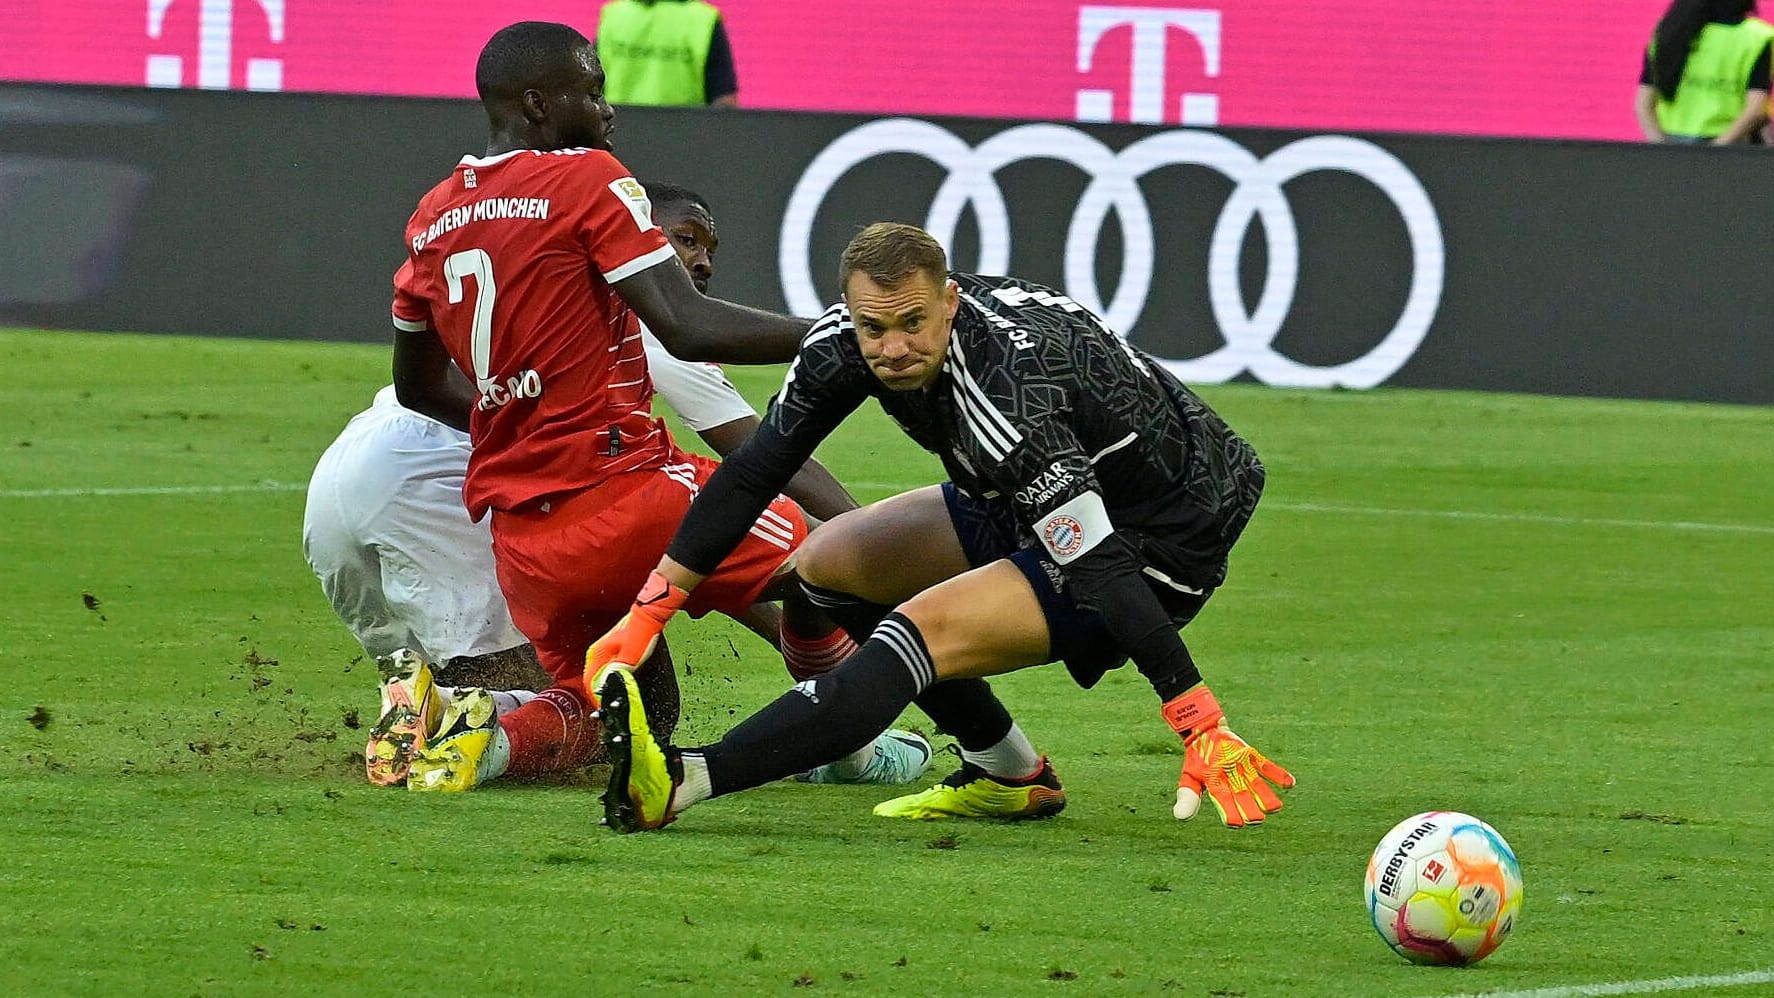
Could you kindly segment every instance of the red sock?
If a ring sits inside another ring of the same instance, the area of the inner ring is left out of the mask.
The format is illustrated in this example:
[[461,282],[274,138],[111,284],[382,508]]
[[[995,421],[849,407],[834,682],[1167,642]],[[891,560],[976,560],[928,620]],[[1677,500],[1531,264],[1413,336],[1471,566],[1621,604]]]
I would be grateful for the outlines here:
[[785,625],[780,632],[780,647],[788,672],[796,681],[803,681],[828,672],[857,650],[857,645],[841,627],[817,638],[807,638],[794,634]]
[[506,776],[531,776],[580,766],[586,763],[599,743],[600,726],[583,696],[570,688],[555,687],[540,692],[534,699],[498,718],[510,744],[510,759]]

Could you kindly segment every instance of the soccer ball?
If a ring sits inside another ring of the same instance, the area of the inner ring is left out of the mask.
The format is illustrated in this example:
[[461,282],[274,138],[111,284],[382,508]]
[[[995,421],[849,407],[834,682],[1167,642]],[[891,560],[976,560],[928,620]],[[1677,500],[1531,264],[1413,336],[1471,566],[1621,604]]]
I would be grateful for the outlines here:
[[1414,963],[1460,966],[1478,962],[1499,947],[1513,928],[1523,900],[1520,867],[1514,852],[1494,828],[1477,818],[1458,812],[1438,811],[1416,815],[1395,826],[1380,842],[1367,865],[1365,898],[1373,926],[1388,946]]

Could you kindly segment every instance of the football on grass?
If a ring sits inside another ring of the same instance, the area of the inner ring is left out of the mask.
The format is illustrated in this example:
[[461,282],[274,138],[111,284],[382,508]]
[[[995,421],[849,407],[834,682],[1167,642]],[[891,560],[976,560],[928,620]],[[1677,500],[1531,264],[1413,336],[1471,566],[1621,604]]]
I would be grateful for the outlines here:
[[1383,940],[1400,955],[1415,963],[1462,966],[1482,960],[1502,944],[1515,925],[1522,902],[1522,886],[1518,859],[1503,837],[1487,823],[1461,812],[1437,811],[1416,815],[1395,826],[1378,844],[1367,867],[1365,897],[1372,924]]

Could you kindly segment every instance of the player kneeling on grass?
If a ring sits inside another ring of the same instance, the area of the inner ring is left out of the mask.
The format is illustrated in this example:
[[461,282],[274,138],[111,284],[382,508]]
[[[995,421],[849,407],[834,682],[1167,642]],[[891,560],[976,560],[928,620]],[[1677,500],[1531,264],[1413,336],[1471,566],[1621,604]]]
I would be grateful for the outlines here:
[[[552,684],[534,649],[517,629],[497,582],[489,523],[471,521],[461,499],[471,453],[469,434],[400,405],[391,386],[378,393],[372,407],[356,415],[322,455],[310,479],[303,526],[303,551],[332,606],[381,669],[381,709],[366,743],[366,773],[371,784],[404,786],[415,757],[440,735],[445,711],[461,688],[466,710],[487,694],[497,716],[512,713]],[[720,456],[731,453],[757,429],[758,415],[715,365],[678,360],[642,326],[641,337],[649,377],[687,426]],[[719,244],[713,210],[703,196],[675,184],[647,183],[652,219],[666,235],[697,290],[707,294]],[[813,782],[906,782],[921,775],[929,746],[915,735],[891,732],[880,751],[864,751],[807,775]],[[853,642],[808,641],[786,626],[776,604],[755,603],[740,621],[783,651],[790,674],[800,679],[836,664],[855,647]],[[783,491],[813,517],[828,519],[856,507],[854,500],[821,464],[810,459]],[[648,715],[660,737],[668,737],[679,716],[677,679],[662,641],[646,671]],[[580,754],[571,744],[563,754],[572,759]],[[590,733],[577,736],[597,747]],[[603,761],[595,750],[585,761]]]
[[[490,514],[494,562],[514,622],[533,644],[555,686],[513,711],[498,714],[486,698],[456,699],[440,721],[440,734],[415,759],[407,784],[463,790],[495,777],[576,767],[598,742],[584,671],[586,647],[620,620],[716,462],[681,450],[653,414],[640,322],[680,359],[728,363],[775,363],[791,359],[810,324],[701,295],[654,219],[647,193],[610,151],[614,112],[604,94],[604,74],[589,40],[568,25],[522,21],[495,32],[477,59],[475,79],[489,123],[485,155],[467,156],[420,200],[404,231],[407,257],[394,280],[394,380],[399,403],[471,433],[472,449],[462,497],[475,521]],[[793,553],[806,536],[807,522],[794,501],[780,495],[766,504],[686,608],[693,616],[712,611],[740,615],[793,580]],[[800,633],[811,642],[844,637],[834,625]]]
[[[1036,753],[981,678],[1061,658],[1085,688],[1131,657],[1161,699],[1162,715],[1186,745],[1175,815],[1192,818],[1205,791],[1230,827],[1258,823],[1282,803],[1267,781],[1291,787],[1294,778],[1233,733],[1178,634],[1225,577],[1227,555],[1258,503],[1265,474],[1253,450],[1192,392],[1063,294],[1019,280],[948,273],[943,248],[920,228],[882,223],[865,229],[846,249],[839,270],[844,296],[809,332],[760,430],[705,485],[627,617],[591,647],[613,775],[605,796],[606,822],[621,832],[658,828],[700,801],[763,784],[845,753],[881,731],[913,701],[962,743],[963,767],[936,787],[877,806],[884,817],[1031,817],[1058,813],[1066,801],[1050,764]],[[641,721],[642,694],[635,672],[667,621],[820,440],[871,395],[920,444],[940,457],[953,481],[838,517],[804,550],[799,569],[812,597],[855,631],[873,633],[838,669],[797,686],[710,745],[683,750],[658,743]]]

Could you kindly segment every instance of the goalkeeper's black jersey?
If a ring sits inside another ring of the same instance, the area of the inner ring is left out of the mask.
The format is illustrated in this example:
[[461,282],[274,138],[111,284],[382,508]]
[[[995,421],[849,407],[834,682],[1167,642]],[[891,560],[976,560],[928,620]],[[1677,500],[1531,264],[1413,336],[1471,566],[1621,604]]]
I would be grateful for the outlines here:
[[1067,567],[1114,533],[1123,539],[1146,577],[1178,588],[1209,589],[1223,581],[1227,553],[1254,509],[1261,492],[1264,472],[1253,450],[1198,397],[1149,358],[1104,327],[1092,313],[1052,289],[1014,279],[955,273],[962,297],[945,362],[936,382],[922,391],[891,392],[873,375],[859,348],[847,306],[833,305],[810,330],[757,435],[725,463],[674,539],[670,556],[695,571],[708,573],[743,536],[752,519],[841,421],[871,396],[922,447],[939,456],[953,482],[967,493],[1007,503],[1024,531],[1024,544],[1045,547],[1083,605],[1092,605],[1090,585]]

